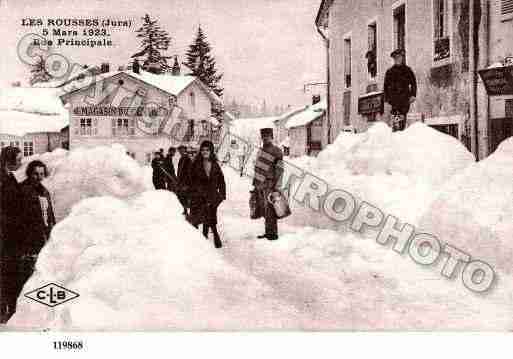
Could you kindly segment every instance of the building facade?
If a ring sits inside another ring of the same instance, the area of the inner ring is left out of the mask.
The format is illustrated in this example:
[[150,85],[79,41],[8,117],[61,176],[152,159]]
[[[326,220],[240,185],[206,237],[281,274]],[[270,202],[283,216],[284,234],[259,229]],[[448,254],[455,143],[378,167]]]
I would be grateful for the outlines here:
[[385,72],[393,64],[389,54],[395,49],[402,48],[406,50],[406,62],[416,75],[418,85],[417,100],[410,110],[407,122],[422,121],[439,130],[459,138],[479,159],[487,156],[508,133],[508,123],[513,121],[506,112],[513,93],[495,97],[488,94],[478,72],[495,62],[505,60],[513,51],[513,0],[506,0],[323,0],[316,19],[316,24],[326,44],[328,63],[328,112],[331,142],[341,132],[350,128],[358,132],[364,131],[375,121],[389,121],[383,102],[383,84]]
[[61,132],[33,132],[31,133],[27,133],[23,135],[16,135],[4,133],[0,133],[0,147],[2,148],[8,146],[14,146],[19,148],[25,157],[52,151],[58,148],[66,148],[63,146],[67,138],[62,136]]
[[[212,93],[197,78],[190,76],[174,76],[169,74],[157,75],[141,71],[137,73],[123,71],[105,74],[87,86],[65,94],[61,98],[68,106],[70,122],[69,135],[69,146],[71,150],[80,147],[92,147],[117,143],[122,144],[139,163],[150,163],[153,153],[161,148],[166,149],[171,146],[183,145],[196,147],[200,141],[207,139],[217,141],[219,124],[212,116],[212,106],[220,102],[219,98]],[[103,95],[102,91],[109,88],[113,90]]]

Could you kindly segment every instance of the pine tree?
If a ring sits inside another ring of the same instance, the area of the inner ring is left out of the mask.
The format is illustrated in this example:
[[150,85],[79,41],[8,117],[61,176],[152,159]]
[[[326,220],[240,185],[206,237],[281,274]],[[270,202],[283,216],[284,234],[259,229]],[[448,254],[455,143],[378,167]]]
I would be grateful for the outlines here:
[[47,82],[52,79],[52,77],[49,73],[46,68],[46,59],[41,56],[40,55],[36,63],[37,64],[32,65],[30,71],[31,75],[29,80],[31,85],[33,85],[39,82]]
[[194,40],[186,54],[186,60],[185,65],[191,70],[190,75],[196,76],[218,96],[222,96],[223,92],[223,88],[218,85],[223,75],[217,73],[215,58],[211,54],[211,47],[206,38],[205,34],[200,26]]
[[133,57],[144,57],[142,64],[142,70],[160,74],[170,70],[167,60],[171,57],[162,55],[162,52],[168,50],[171,39],[170,35],[158,25],[158,20],[152,20],[147,13],[143,18],[143,24],[137,31],[137,37],[142,39],[141,44],[142,50],[131,56]]

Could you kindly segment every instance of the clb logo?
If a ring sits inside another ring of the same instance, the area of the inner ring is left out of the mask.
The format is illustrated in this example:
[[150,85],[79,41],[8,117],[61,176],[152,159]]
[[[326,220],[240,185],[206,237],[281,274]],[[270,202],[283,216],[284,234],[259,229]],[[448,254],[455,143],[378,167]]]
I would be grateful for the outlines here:
[[76,298],[79,297],[79,294],[65,288],[54,283],[49,283],[49,284],[29,292],[25,294],[25,298],[26,297],[33,300],[50,307],[54,307]]

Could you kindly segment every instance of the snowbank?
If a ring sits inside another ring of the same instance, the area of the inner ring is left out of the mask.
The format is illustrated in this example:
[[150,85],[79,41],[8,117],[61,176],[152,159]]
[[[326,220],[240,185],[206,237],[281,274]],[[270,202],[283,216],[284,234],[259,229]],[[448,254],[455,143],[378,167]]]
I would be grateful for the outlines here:
[[73,302],[53,309],[31,303],[27,298],[19,297],[18,311],[8,323],[9,327],[16,328],[67,330],[130,330],[248,328],[263,327],[270,324],[277,327],[291,327],[295,326],[293,307],[273,295],[265,284],[234,268],[223,260],[221,251],[216,251],[211,241],[207,241],[181,217],[181,206],[173,195],[166,191],[144,192],[133,199],[125,200],[108,197],[90,198],[75,206],[69,216],[56,227],[49,242],[40,254],[35,275],[26,283],[25,289],[36,288],[49,282],[56,282],[79,293],[80,297]]
[[[335,142],[320,153],[317,158],[305,157],[292,160],[291,163],[326,181],[331,189],[342,189],[356,196],[360,200],[364,200],[376,206],[387,213],[392,214],[414,225],[434,198],[440,186],[451,177],[474,163],[474,157],[460,142],[421,123],[417,123],[409,127],[405,131],[393,133],[385,123],[377,122],[367,132],[357,134],[341,133]],[[319,227],[338,229],[338,225],[323,215],[319,215],[296,204],[295,211],[297,215],[292,221],[297,224],[304,223]]]
[[[58,221],[65,217],[70,211],[71,207],[83,199],[91,197],[108,195],[123,198],[151,189],[144,171],[133,158],[126,155],[126,151],[123,146],[114,144],[110,147],[97,147],[89,149],[78,149],[68,152],[61,150],[39,156],[33,156],[26,160],[25,163],[32,159],[40,158],[48,166],[51,174],[44,182],[51,194],[55,209],[56,215]],[[15,174],[21,181],[24,177],[25,165]]]
[[[441,190],[439,195],[425,214],[420,223],[423,228],[429,228],[439,235],[441,240],[448,242],[474,256],[487,262],[502,273],[513,274],[511,263],[513,256],[513,244],[512,240],[513,224],[513,138],[509,138],[501,144],[495,152],[483,161],[474,164],[448,182]],[[511,276],[509,284],[513,283]],[[506,281],[503,277],[502,284]]]

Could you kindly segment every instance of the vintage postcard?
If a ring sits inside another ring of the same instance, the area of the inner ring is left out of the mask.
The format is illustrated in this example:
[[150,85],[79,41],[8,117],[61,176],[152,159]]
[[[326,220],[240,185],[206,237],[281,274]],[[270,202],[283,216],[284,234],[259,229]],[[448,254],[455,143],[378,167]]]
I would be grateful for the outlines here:
[[[2,55],[0,61],[0,330],[4,332],[259,331],[513,331],[513,0],[153,0],[127,1],[0,0]],[[54,342],[58,349],[80,349],[81,342]]]

